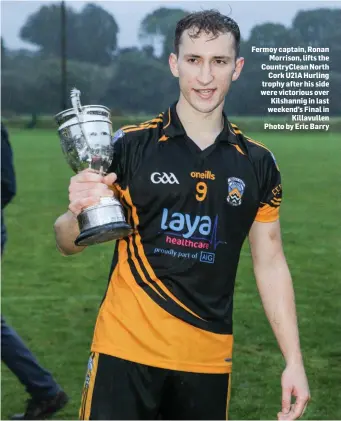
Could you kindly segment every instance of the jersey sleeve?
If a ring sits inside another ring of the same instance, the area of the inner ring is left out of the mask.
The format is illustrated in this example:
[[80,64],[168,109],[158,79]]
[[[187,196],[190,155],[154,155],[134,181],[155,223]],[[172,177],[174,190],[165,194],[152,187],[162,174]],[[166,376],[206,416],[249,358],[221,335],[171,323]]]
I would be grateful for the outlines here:
[[273,222],[279,219],[279,211],[282,199],[282,192],[281,175],[274,156],[271,151],[267,151],[258,167],[260,188],[260,203],[258,211],[255,218],[255,221],[262,222]]

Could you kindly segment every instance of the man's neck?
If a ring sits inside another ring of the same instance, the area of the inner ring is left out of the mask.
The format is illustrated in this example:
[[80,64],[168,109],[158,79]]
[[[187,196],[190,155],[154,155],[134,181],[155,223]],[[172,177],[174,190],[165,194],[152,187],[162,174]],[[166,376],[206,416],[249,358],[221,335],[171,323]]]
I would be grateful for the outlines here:
[[209,113],[202,113],[196,110],[192,107],[181,94],[179,100],[176,106],[176,110],[179,118],[186,132],[189,136],[194,133],[206,137],[216,137],[222,130],[224,126],[223,115],[222,116],[224,102],[216,108],[216,109]]

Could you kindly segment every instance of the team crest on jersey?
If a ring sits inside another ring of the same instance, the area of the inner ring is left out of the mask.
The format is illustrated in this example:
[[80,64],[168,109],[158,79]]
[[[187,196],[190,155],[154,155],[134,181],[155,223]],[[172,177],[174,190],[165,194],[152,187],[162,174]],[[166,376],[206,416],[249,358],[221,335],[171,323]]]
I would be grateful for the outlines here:
[[87,371],[85,381],[85,388],[87,388],[89,386],[91,374],[93,367],[93,355],[91,355],[88,361]]
[[227,201],[230,205],[234,206],[238,206],[241,205],[242,201],[242,197],[245,189],[245,183],[240,179],[235,177],[232,177],[228,178],[228,192]]

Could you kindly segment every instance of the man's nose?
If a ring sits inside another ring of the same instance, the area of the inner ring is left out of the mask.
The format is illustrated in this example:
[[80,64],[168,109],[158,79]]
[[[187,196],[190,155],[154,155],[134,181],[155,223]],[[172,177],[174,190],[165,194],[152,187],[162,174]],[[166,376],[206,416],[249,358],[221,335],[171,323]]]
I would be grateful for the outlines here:
[[213,77],[210,64],[208,63],[204,63],[200,68],[200,72],[197,79],[203,85],[207,85],[212,82],[213,78]]

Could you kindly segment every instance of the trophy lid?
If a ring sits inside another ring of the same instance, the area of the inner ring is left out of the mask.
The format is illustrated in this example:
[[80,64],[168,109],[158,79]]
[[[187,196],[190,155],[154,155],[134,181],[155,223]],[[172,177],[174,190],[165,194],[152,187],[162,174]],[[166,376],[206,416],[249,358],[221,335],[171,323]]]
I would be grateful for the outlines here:
[[[82,112],[84,121],[105,121],[111,123],[110,118],[111,114],[110,109],[104,106],[100,105],[87,105],[82,107]],[[77,114],[74,108],[70,108],[63,111],[55,115],[55,119],[60,129],[71,124],[78,124]],[[65,123],[70,122],[67,124]]]
[[85,122],[94,121],[103,121],[107,122],[111,124],[110,117],[111,116],[110,109],[104,106],[98,105],[90,105],[82,106],[80,100],[81,92],[77,88],[73,88],[70,95],[72,106],[72,108],[63,111],[57,114],[55,118],[60,130],[67,127],[71,124],[80,124]]

